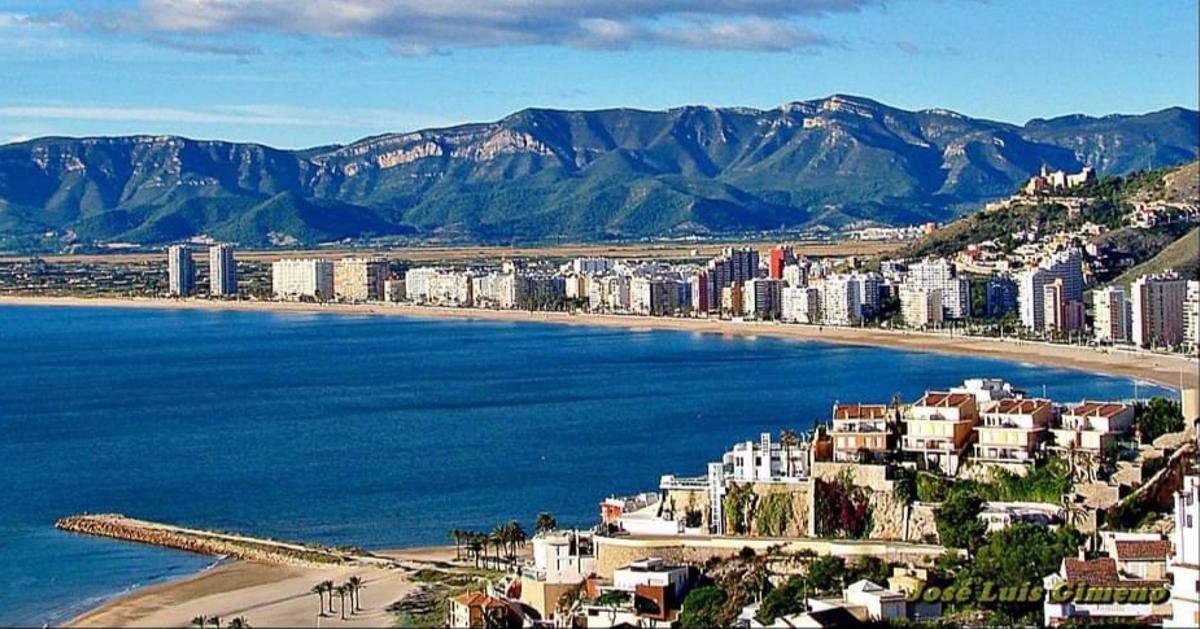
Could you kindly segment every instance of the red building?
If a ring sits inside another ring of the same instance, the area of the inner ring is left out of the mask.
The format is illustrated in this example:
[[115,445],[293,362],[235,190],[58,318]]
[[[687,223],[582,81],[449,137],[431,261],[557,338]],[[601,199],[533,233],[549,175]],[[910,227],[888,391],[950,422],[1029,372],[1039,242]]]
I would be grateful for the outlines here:
[[769,266],[769,277],[772,279],[782,279],[783,269],[787,261],[789,252],[783,246],[778,246],[770,251]]

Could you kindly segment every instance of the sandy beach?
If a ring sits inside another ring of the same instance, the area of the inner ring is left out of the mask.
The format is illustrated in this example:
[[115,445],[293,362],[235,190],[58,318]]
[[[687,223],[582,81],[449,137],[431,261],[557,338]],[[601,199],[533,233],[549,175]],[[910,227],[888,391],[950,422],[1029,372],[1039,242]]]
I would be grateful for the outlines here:
[[[318,627],[318,600],[310,591],[313,585],[325,580],[342,583],[355,574],[367,585],[360,593],[362,610],[342,621],[338,612],[319,618],[319,626],[374,627],[394,625],[395,617],[385,609],[413,590],[414,586],[404,570],[363,567],[310,568],[250,562],[232,562],[183,579],[138,590],[113,600],[70,621],[68,627],[186,627],[196,615],[219,616],[223,626],[236,617],[244,617],[252,627]],[[436,564],[453,559],[454,547],[432,547],[378,552],[418,565],[423,563]],[[335,595],[335,609],[340,609]]]
[[351,305],[335,304],[326,305],[278,302],[95,298],[27,297],[0,297],[0,305],[43,306],[74,306],[316,313],[547,323],[628,328],[632,330],[671,330],[726,335],[781,337],[853,345],[887,347],[916,351],[984,357],[1077,369],[1097,373],[1129,377],[1177,389],[1182,385],[1194,387],[1200,378],[1197,361],[1178,356],[1105,350],[1086,347],[903,331],[697,319],[479,309],[376,304]]

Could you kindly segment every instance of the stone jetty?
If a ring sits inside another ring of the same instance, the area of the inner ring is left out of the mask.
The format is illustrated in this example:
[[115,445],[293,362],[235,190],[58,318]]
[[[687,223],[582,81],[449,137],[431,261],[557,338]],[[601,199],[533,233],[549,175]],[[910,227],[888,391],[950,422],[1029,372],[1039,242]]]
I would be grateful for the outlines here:
[[397,562],[359,550],[349,550],[251,537],[243,535],[187,528],[132,518],[119,514],[85,514],[66,517],[55,522],[55,528],[65,531],[153,545],[201,554],[267,563],[316,567],[353,564],[386,567],[400,567]]

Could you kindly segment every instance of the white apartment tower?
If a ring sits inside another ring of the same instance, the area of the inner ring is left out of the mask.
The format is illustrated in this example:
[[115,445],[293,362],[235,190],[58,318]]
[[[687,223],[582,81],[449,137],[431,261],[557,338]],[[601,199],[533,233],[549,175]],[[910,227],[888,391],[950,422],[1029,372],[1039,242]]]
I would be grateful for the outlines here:
[[173,245],[168,248],[168,291],[173,296],[191,296],[195,290],[195,268],[191,251],[186,245]]
[[970,285],[967,279],[958,277],[953,262],[944,258],[930,258],[910,265],[905,285],[912,290],[927,292],[935,290],[941,291],[941,299],[945,318],[960,319],[970,317]]
[[1132,300],[1132,338],[1134,343],[1141,347],[1165,345],[1172,346],[1182,343],[1184,339],[1184,306],[1186,295],[1187,283],[1178,274],[1171,272],[1157,274],[1145,275],[1137,279],[1131,286]]
[[1062,290],[1057,293],[1064,304],[1082,301],[1083,286],[1082,259],[1081,253],[1076,248],[1053,255],[1037,267],[1023,272],[1017,276],[1019,309],[1022,324],[1031,330],[1042,331],[1046,329],[1045,316],[1045,286],[1059,279],[1063,279]]
[[1095,290],[1092,294],[1094,310],[1094,337],[1096,341],[1108,343],[1121,343],[1130,341],[1130,310],[1125,289],[1119,286],[1111,286]]
[[1186,292],[1186,297],[1184,305],[1184,331],[1185,343],[1194,355],[1200,350],[1200,281],[1196,280],[1187,281]]
[[229,244],[218,244],[209,247],[209,256],[210,292],[211,296],[229,297],[237,295],[237,272],[233,246]]
[[274,296],[278,299],[293,300],[311,300],[324,301],[334,298],[334,263],[327,259],[284,259],[272,263],[272,284]]
[[831,325],[853,325],[859,322],[862,317],[859,282],[855,277],[848,275],[831,275],[823,280],[820,286],[822,298],[821,319],[823,323]]

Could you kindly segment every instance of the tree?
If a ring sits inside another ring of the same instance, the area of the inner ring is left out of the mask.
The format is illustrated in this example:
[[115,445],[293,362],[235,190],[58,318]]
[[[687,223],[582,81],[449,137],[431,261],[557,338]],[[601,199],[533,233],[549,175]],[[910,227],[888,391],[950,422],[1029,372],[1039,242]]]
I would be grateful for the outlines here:
[[557,522],[553,515],[547,512],[541,512],[536,516],[535,525],[535,533],[543,533],[552,531],[557,528]]
[[341,619],[346,621],[345,608],[345,598],[348,592],[348,587],[343,584],[335,587],[333,591],[339,596],[339,608]]
[[331,615],[333,612],[333,596],[335,587],[332,580],[327,580],[323,582],[323,584],[325,590],[328,595],[328,610]]
[[528,539],[528,535],[520,523],[516,520],[512,520],[503,526],[506,542],[511,545],[511,549],[510,556],[514,557],[517,553],[518,546],[523,546]]
[[771,589],[771,585],[768,572],[763,564],[759,562],[754,562],[747,573],[743,576],[742,585],[743,590],[747,597],[756,602],[761,602],[763,598]]
[[346,585],[351,589],[351,595],[352,611],[358,611],[361,609],[359,603],[359,591],[364,587],[362,579],[359,576],[356,575],[349,577]]
[[[989,536],[987,542],[981,545],[973,561],[967,563],[956,579],[960,585],[969,580],[976,585],[986,581],[992,582],[995,588],[1016,588],[1033,583],[1039,583],[1043,577],[1058,570],[1064,558],[1074,556],[1084,541],[1084,536],[1070,527],[1061,527],[1053,532],[1042,526],[1019,522]],[[998,611],[1019,622],[1040,620],[1041,602],[990,603],[999,606]]]
[[757,611],[755,618],[759,623],[766,625],[772,625],[777,618],[798,614],[807,610],[807,596],[810,589],[808,582],[801,576],[793,576],[783,585],[773,590],[765,596]]
[[847,571],[844,559],[831,555],[824,555],[819,557],[810,564],[808,571],[808,581],[817,592],[829,592],[840,589]]
[[461,548],[464,537],[464,531],[456,528],[449,531],[449,537],[454,541],[456,550],[456,560],[461,560]]
[[956,548],[974,549],[987,531],[987,526],[977,518],[982,509],[983,501],[972,491],[953,491],[950,496],[935,512],[938,535],[943,545]]
[[475,533],[468,534],[468,541],[467,546],[470,553],[474,558],[475,567],[478,569],[480,566],[480,555],[485,549],[485,536]]
[[693,589],[685,597],[679,619],[681,627],[685,629],[705,629],[709,627],[728,626],[721,617],[722,610],[728,598],[727,593],[712,584]]
[[325,598],[324,600],[325,586],[323,582],[313,586],[309,593],[317,594],[319,601],[319,616],[326,616],[325,609]]
[[1135,423],[1141,443],[1148,444],[1164,434],[1183,431],[1185,426],[1179,404],[1161,397],[1155,397],[1147,404],[1139,404],[1135,409]]
[[781,432],[780,441],[782,447],[784,451],[786,475],[790,477],[793,475],[793,463],[791,455],[792,448],[797,447],[800,442],[796,432],[790,429],[786,429]]
[[191,618],[191,624],[201,629],[207,626],[208,620],[206,616],[201,615]]
[[252,629],[245,617],[239,616],[233,619],[228,625],[229,629]]

